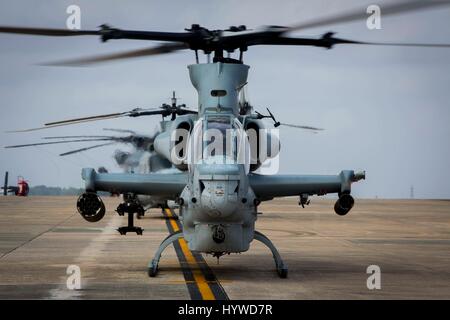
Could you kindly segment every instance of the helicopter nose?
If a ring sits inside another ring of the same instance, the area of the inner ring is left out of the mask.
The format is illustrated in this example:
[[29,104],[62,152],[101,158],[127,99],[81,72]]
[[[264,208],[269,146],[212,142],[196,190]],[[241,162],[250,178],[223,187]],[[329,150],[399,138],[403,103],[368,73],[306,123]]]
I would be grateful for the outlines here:
[[203,209],[210,217],[217,218],[222,218],[230,216],[237,210],[238,204],[238,191],[239,180],[202,180],[201,185],[202,190],[201,197],[201,205]]

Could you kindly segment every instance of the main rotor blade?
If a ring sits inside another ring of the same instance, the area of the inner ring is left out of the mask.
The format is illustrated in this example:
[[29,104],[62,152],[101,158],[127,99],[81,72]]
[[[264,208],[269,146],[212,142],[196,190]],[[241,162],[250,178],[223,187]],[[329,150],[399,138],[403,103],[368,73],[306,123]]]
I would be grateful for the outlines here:
[[187,43],[195,37],[191,32],[170,32],[148,31],[123,30],[121,29],[113,28],[105,24],[101,25],[99,30],[75,30],[63,29],[41,28],[24,27],[4,26],[0,26],[0,33],[7,33],[28,35],[47,36],[70,36],[93,35],[97,35],[101,36],[102,41],[107,41],[111,39],[123,39],[148,40],[178,42]]
[[82,142],[102,141],[108,141],[111,139],[80,139],[76,140],[69,140],[59,141],[45,142],[28,144],[16,145],[8,146],[3,147],[5,148],[17,148],[35,146],[44,145],[61,144],[65,143]]
[[98,30],[76,30],[62,29],[40,28],[20,27],[0,26],[0,33],[8,33],[28,35],[52,36],[71,36],[94,35],[101,35],[101,32]]
[[102,40],[105,41],[112,39],[122,39],[145,40],[177,42],[188,43],[194,39],[196,35],[190,32],[171,32],[149,31],[127,30],[112,28],[107,25],[102,25],[101,28]]
[[[133,134],[134,135],[122,136],[83,136],[85,135],[77,136],[59,136],[45,137],[42,139],[71,139],[86,138],[90,138],[85,140],[80,141],[113,141],[117,143],[132,144],[136,147],[142,146],[144,144],[153,143],[156,135],[152,136],[141,135]],[[74,142],[69,140],[65,140],[59,143],[70,142]],[[79,140],[74,140],[77,141]]]
[[84,117],[52,122],[46,123],[44,127],[48,127],[64,125],[78,123],[93,121],[123,117],[137,117],[142,115],[146,115],[159,114],[163,111],[159,108],[152,108],[144,109],[136,108],[134,110],[116,113],[100,115]]
[[[299,23],[286,28],[285,32],[303,30],[308,28],[319,27],[360,20],[365,20],[368,16],[366,11],[367,7],[362,8],[339,14],[319,19],[312,20],[308,22]],[[414,0],[412,1],[397,1],[392,4],[380,4],[381,13],[382,17],[409,12],[430,8],[449,5],[450,1],[444,0],[435,1],[429,0],[430,1],[422,0]]]
[[140,57],[156,55],[165,54],[189,48],[189,46],[183,43],[170,43],[154,47],[129,51],[118,53],[104,55],[100,55],[77,59],[54,62],[47,63],[41,64],[48,66],[85,66],[92,65],[98,63],[104,63],[110,61],[121,60]]
[[[45,127],[51,127],[64,125],[69,124],[80,123],[99,120],[110,119],[128,116],[128,112],[119,112],[121,113],[116,113],[108,114],[93,116],[78,118],[71,119],[53,122],[45,123]],[[41,128],[37,128],[35,129],[30,129],[33,130],[38,130]]]
[[74,154],[80,152],[86,151],[92,149],[101,147],[115,144],[115,142],[111,142],[109,143],[101,144],[88,147],[83,148],[70,151],[69,152],[61,153],[60,156],[64,156]]
[[72,135],[70,136],[54,136],[44,137],[41,139],[68,139],[85,138],[98,138],[113,139],[117,137],[111,136],[92,135]]
[[100,120],[111,119],[128,116],[128,112],[119,112],[121,113],[116,113],[108,114],[93,116],[78,118],[65,120],[46,123],[45,122],[45,127],[41,128],[29,129],[25,131],[39,130],[44,128],[48,128],[52,127],[61,126],[69,124],[81,123]]
[[51,125],[46,125],[42,127],[32,128],[28,129],[12,130],[5,131],[5,133],[22,133],[35,131],[48,129],[56,127],[64,126],[69,125],[81,123],[92,121],[108,119],[117,118],[119,117],[111,117],[109,118],[105,118],[88,120],[84,121],[77,121],[66,123]]
[[47,129],[57,127],[88,122],[100,120],[111,119],[123,117],[137,117],[147,115],[165,114],[167,111],[159,108],[155,108],[141,109],[137,108],[130,111],[108,114],[93,116],[71,119],[53,122],[48,123],[44,124],[44,127],[32,128],[31,129],[15,130],[5,131],[9,133],[28,132]]
[[308,130],[318,131],[322,131],[325,129],[319,128],[318,128],[310,126],[297,125],[284,123],[280,123],[281,126],[285,126],[294,128],[298,128]]
[[111,131],[116,132],[127,133],[135,135],[136,133],[136,132],[131,130],[125,129],[108,128],[103,128],[104,131]]
[[446,48],[450,48],[450,44],[437,44],[417,43],[389,43],[369,42],[347,41],[349,42],[340,42],[340,43],[361,44],[366,45],[387,46],[397,46],[416,47],[427,47]]
[[198,114],[198,111],[196,110],[189,109],[185,108],[181,108],[177,110],[177,115],[194,114]]
[[374,42],[367,42],[361,41],[336,38],[332,36],[332,33],[327,33],[322,37],[317,39],[309,38],[302,38],[280,37],[275,38],[259,39],[248,45],[284,45],[307,46],[314,46],[318,47],[331,48],[335,45],[340,44],[372,45],[377,46],[396,46],[419,47],[429,47],[446,48],[450,47],[450,44],[422,43],[408,43]]

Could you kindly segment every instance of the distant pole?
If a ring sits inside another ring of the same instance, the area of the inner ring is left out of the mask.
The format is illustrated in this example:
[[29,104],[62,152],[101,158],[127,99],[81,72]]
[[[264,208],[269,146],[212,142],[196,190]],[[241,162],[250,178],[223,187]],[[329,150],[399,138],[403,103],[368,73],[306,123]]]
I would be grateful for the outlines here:
[[410,198],[413,199],[414,199],[414,187],[415,186],[411,185],[410,190]]
[[6,196],[7,196],[8,188],[8,171],[6,171],[5,176],[4,182],[3,195]]

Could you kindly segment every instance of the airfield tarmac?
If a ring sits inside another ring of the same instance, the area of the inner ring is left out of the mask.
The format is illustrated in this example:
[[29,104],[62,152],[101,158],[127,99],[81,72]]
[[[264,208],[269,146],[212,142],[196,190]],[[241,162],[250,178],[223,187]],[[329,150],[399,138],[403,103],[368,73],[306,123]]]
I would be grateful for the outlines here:
[[[285,198],[262,204],[259,211],[264,213],[258,217],[257,229],[265,234],[274,242],[289,268],[288,279],[280,279],[274,270],[274,263],[269,250],[255,241],[247,253],[222,257],[217,265],[216,257],[204,256],[206,263],[228,299],[450,299],[450,201],[428,200],[357,200],[354,209],[344,218],[333,213],[334,201],[312,198],[311,205],[303,209],[297,205],[297,199]],[[118,198],[104,198],[108,213],[102,221],[94,224],[84,221],[76,211],[74,197],[10,197],[0,197],[0,299],[192,299],[192,293],[187,287],[197,286],[198,276],[190,280],[186,278],[186,268],[191,268],[190,272],[201,276],[200,265],[181,263],[173,246],[168,247],[161,258],[158,276],[150,279],[147,274],[147,265],[160,243],[169,234],[167,220],[159,210],[153,209],[141,220],[136,220],[136,224],[145,228],[144,235],[130,234],[122,237],[115,229],[126,224],[126,217],[120,217],[113,211],[119,202]],[[381,270],[381,290],[369,290],[365,284],[369,275],[365,272],[369,265],[378,265]],[[81,271],[81,290],[69,290],[66,286],[68,265],[78,265]]]

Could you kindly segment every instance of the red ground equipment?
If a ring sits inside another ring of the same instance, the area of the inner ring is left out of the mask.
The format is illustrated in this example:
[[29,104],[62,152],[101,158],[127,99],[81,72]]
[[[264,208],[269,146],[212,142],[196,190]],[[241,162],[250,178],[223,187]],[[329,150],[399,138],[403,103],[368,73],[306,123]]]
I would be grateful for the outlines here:
[[9,175],[8,172],[5,173],[4,186],[2,187],[3,191],[3,195],[5,196],[9,194],[7,193],[13,193],[17,196],[27,196],[29,192],[29,186],[27,182],[23,177],[19,176],[17,186],[8,186],[8,179]]

